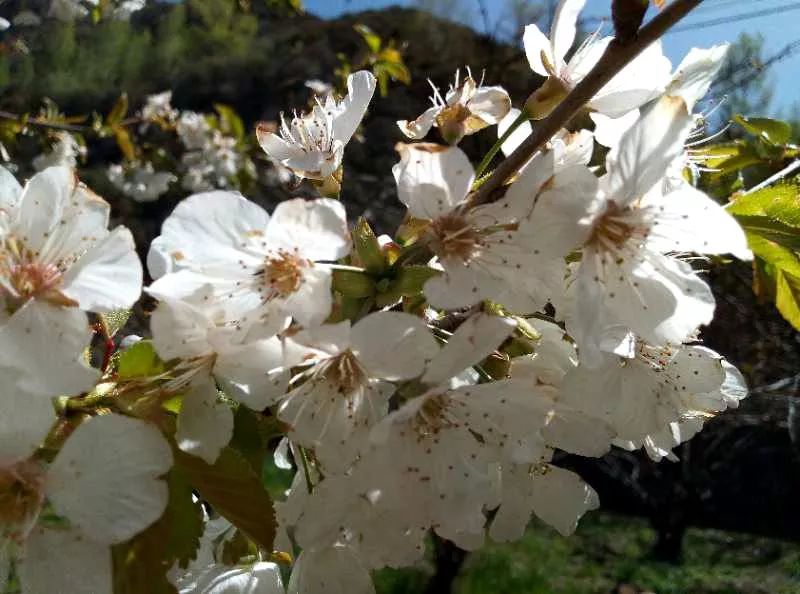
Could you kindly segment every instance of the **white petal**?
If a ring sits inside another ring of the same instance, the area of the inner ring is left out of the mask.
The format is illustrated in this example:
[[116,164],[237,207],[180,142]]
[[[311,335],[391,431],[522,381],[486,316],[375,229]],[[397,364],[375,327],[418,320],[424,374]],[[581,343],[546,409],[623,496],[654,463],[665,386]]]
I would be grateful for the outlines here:
[[511,319],[479,313],[474,315],[461,324],[438,355],[432,360],[426,373],[422,378],[422,382],[429,385],[440,385],[469,367],[481,361],[499,347],[514,330],[516,323]]
[[176,440],[180,450],[199,457],[209,464],[214,464],[221,450],[230,442],[233,434],[233,413],[227,404],[219,401],[218,393],[213,381],[200,381],[188,391],[184,398],[177,422]]
[[270,246],[287,249],[298,248],[301,255],[312,260],[334,261],[350,253],[350,241],[348,233],[345,209],[339,200],[324,198],[309,200],[297,198],[281,202],[274,211],[266,232],[266,240]]
[[551,526],[564,536],[572,534],[577,526],[578,521],[585,512],[599,507],[599,500],[595,491],[576,474],[555,466],[549,465],[546,472],[542,475],[536,475],[533,480],[532,499],[534,513],[543,521]]
[[617,146],[610,151],[606,161],[609,192],[617,206],[623,207],[636,200],[641,198],[663,178],[668,168],[683,151],[683,145],[692,126],[693,122],[682,99],[665,96],[642,113],[641,117],[623,136]]
[[112,594],[112,565],[111,550],[108,544],[99,543],[87,538],[77,530],[36,527],[27,538],[24,555],[19,565],[20,579],[22,587],[21,591],[26,594],[64,593],[75,594]]
[[16,211],[23,188],[16,179],[13,174],[4,167],[0,166],[0,213],[4,213],[7,217]]
[[276,564],[267,562],[258,562],[252,566],[234,567],[219,565],[212,565],[206,568],[197,578],[196,582],[186,589],[181,589],[181,594],[284,594],[284,590],[279,569]]
[[30,457],[45,439],[57,417],[51,400],[47,398],[25,394],[21,392],[13,391],[0,397],[0,468],[11,466],[16,462]]
[[343,144],[347,143],[354,134],[365,114],[374,93],[376,85],[376,79],[372,73],[365,70],[361,70],[349,75],[347,81],[348,94],[337,106],[337,111],[333,119],[333,137]]
[[692,48],[677,68],[665,93],[683,98],[687,105],[687,109],[691,112],[698,101],[704,97],[713,81],[724,63],[727,56],[730,44],[725,43],[706,49]]
[[285,300],[285,310],[293,316],[298,323],[305,327],[321,324],[330,314],[332,307],[331,284],[331,270],[318,265],[303,270],[303,279],[299,288]]
[[[16,386],[25,393],[43,396],[75,395],[92,389],[99,376],[98,371],[89,367],[83,359],[84,350],[88,347],[92,334],[89,328],[86,314],[76,308],[60,308],[31,300],[13,315],[6,324],[0,328],[0,366],[19,372],[15,378]],[[46,366],[42,365],[43,360],[47,362]]]
[[553,67],[558,68],[552,51],[552,47],[550,41],[534,23],[525,27],[523,38],[523,43],[529,65],[533,71],[541,76],[546,77],[550,75],[542,57]]
[[563,61],[566,55],[573,44],[576,36],[578,15],[583,10],[586,0],[562,0],[557,7],[551,29],[550,37],[554,55],[556,60]]
[[650,248],[663,252],[693,252],[701,254],[732,254],[741,260],[752,260],[752,254],[749,249],[744,231],[734,217],[725,209],[705,194],[685,182],[678,189],[664,196],[656,195],[646,201],[657,213],[648,242]]
[[472,267],[466,266],[460,261],[447,263],[444,273],[428,280],[424,286],[424,294],[429,303],[434,307],[445,309],[456,309],[473,305],[489,297],[490,289],[484,282],[485,276]]
[[588,104],[590,108],[613,117],[618,117],[633,109],[637,108],[660,95],[670,80],[671,74],[671,63],[663,52],[661,41],[657,40],[649,46],[598,92]]
[[433,126],[436,118],[441,110],[439,107],[433,106],[421,114],[417,119],[412,121],[402,120],[397,121],[397,125],[406,137],[415,140],[420,140],[425,137]]
[[46,484],[46,494],[58,513],[64,516],[84,534],[100,543],[115,544],[128,540],[146,528],[160,517],[167,505],[168,491],[166,483],[160,479],[172,466],[172,452],[167,442],[155,427],[142,421],[115,414],[108,414],[85,421],[70,436],[49,469]]
[[528,202],[535,204],[531,216],[520,225],[520,233],[529,238],[530,247],[549,257],[564,257],[588,238],[591,231],[594,214],[602,208],[602,201],[597,192],[598,184],[597,178],[584,165],[575,165],[546,180],[549,184],[538,187],[528,179],[535,177],[534,166],[528,167],[519,179],[509,188],[509,194],[529,192]]
[[35,175],[27,182],[20,200],[19,226],[17,232],[26,238],[26,246],[39,251],[57,224],[72,195],[76,188],[78,183],[74,173],[66,167],[51,167]]
[[153,344],[160,357],[165,360],[176,358],[189,358],[207,355],[213,352],[208,340],[208,334],[212,323],[201,309],[185,301],[169,298],[162,300],[151,314],[150,319],[150,329],[153,336]]
[[421,318],[401,312],[377,312],[363,318],[352,327],[352,350],[354,354],[372,377],[395,381],[407,380],[420,376],[429,362],[439,351],[438,344],[425,323]]
[[281,162],[304,157],[304,151],[298,146],[287,142],[281,137],[271,132],[266,131],[263,127],[257,126],[256,131],[257,139],[261,147],[268,156]]
[[468,101],[467,107],[472,114],[488,124],[496,124],[506,116],[511,108],[511,100],[507,92],[502,87],[496,86],[490,87],[479,87]]
[[128,229],[120,226],[91,248],[69,269],[64,279],[64,294],[77,301],[82,309],[99,313],[131,307],[140,297],[143,277],[142,265],[136,252],[132,235]]
[[[504,155],[508,156],[522,144],[527,137],[531,135],[532,131],[532,126],[528,120],[518,126],[516,129],[501,146],[502,151]],[[497,134],[500,139],[521,114],[520,109],[512,108],[508,113],[498,124]]]
[[263,236],[270,216],[259,206],[245,198],[240,193],[216,191],[192,195],[180,202],[163,224],[160,240],[150,247],[159,251],[178,268],[192,268],[196,270],[205,270],[212,266],[235,267],[246,256],[241,249],[242,245]]
[[638,119],[640,114],[638,109],[634,109],[619,117],[613,118],[598,112],[593,112],[589,114],[590,117],[595,124],[594,136],[598,143],[609,148],[617,145],[623,136],[633,125]]
[[374,594],[375,590],[369,573],[359,558],[349,547],[333,546],[318,551],[304,550],[297,559],[293,568],[288,587],[287,594]]
[[394,166],[392,170],[397,184],[399,198],[408,208],[411,215],[422,219],[432,219],[449,212],[464,200],[474,181],[474,171],[468,158],[459,147],[449,147],[428,143],[398,144],[396,148],[401,156],[401,161]]
[[277,397],[285,393],[289,378],[282,368],[283,364],[283,351],[281,341],[274,337],[239,346],[229,347],[219,353],[214,368],[214,375],[227,395],[255,410],[262,410],[274,402]]

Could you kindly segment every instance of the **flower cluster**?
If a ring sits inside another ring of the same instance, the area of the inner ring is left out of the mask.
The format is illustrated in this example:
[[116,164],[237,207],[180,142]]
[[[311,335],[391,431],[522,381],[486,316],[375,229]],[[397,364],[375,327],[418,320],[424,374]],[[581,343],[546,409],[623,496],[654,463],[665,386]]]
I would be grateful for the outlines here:
[[[284,500],[277,503],[277,551],[296,556],[287,587],[290,594],[373,593],[370,570],[414,564],[423,558],[430,531],[467,549],[520,538],[533,514],[566,536],[585,512],[600,505],[595,491],[576,474],[554,463],[555,452],[601,457],[613,446],[645,450],[653,459],[674,458],[673,448],[700,431],[705,420],[747,396],[742,375],[721,356],[698,343],[698,329],[712,319],[715,298],[692,263],[706,254],[750,258],[744,233],[726,210],[683,179],[685,144],[695,122],[692,109],[707,90],[726,53],[724,47],[693,51],[674,73],[656,43],[617,75],[588,104],[608,151],[603,159],[594,158],[595,136],[590,130],[561,130],[489,201],[476,201],[476,171],[458,143],[465,136],[497,124],[504,151],[511,151],[532,132],[527,119],[543,118],[591,69],[610,40],[592,36],[565,62],[584,0],[562,0],[549,39],[531,25],[524,39],[532,70],[550,78],[521,110],[513,110],[507,92],[460,76],[445,97],[434,90],[434,106],[415,120],[398,122],[403,134],[419,142],[399,145],[394,177],[407,216],[395,237],[377,238],[364,220],[349,228],[343,201],[338,200],[345,150],[372,99],[376,79],[364,70],[350,75],[347,96],[318,98],[311,112],[283,120],[278,134],[260,127],[257,136],[266,154],[318,188],[323,197],[282,201],[271,214],[235,191],[205,191],[179,202],[148,251],[151,343],[163,363],[157,371],[127,380],[104,361],[101,371],[87,365],[88,318],[129,307],[139,298],[143,274],[127,229],[108,230],[108,206],[63,168],[48,168],[21,186],[6,172],[0,178],[0,300],[0,368],[10,389],[0,401],[0,585],[12,566],[24,592],[111,592],[109,546],[130,539],[157,520],[168,504],[164,476],[173,463],[217,469],[234,443],[240,411],[274,420],[282,439],[274,452],[276,465],[297,470]],[[249,534],[204,508],[205,529],[192,563],[173,566],[169,577],[180,592],[283,592],[280,571],[257,550],[231,556],[232,542]],[[172,112],[167,99],[149,106],[150,118],[174,121],[185,147],[205,156],[210,138],[201,118]],[[447,144],[422,141],[436,127]]]

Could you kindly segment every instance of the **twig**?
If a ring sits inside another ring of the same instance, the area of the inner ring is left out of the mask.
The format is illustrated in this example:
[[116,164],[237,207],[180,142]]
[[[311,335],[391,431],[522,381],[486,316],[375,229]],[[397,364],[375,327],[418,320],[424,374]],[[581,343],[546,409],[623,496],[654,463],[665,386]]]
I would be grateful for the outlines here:
[[83,132],[91,128],[88,126],[81,126],[77,125],[56,123],[43,121],[37,118],[30,118],[26,120],[21,116],[11,112],[0,110],[0,119],[14,120],[21,124],[64,131],[75,132]]
[[497,167],[489,179],[472,195],[471,204],[476,205],[489,201],[494,191],[498,189],[524,165],[532,156],[537,151],[591,100],[593,96],[640,53],[664,34],[664,33],[704,0],[676,0],[639,30],[638,34],[625,43],[614,38],[593,69],[574,88],[549,116],[540,121],[530,136],[506,159]]
[[744,192],[743,195],[747,195],[758,191],[787,176],[794,171],[800,168],[800,159],[797,159],[781,170],[760,183]]

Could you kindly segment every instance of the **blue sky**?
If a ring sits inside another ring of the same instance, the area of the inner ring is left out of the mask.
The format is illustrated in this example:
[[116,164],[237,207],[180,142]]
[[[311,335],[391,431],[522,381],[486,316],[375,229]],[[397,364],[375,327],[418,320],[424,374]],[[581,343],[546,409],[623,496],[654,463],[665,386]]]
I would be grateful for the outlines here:
[[[665,51],[675,65],[692,46],[704,47],[725,41],[734,41],[741,32],[760,32],[765,36],[764,57],[768,58],[793,41],[800,39],[800,2],[791,0],[704,0],[706,1],[684,20],[681,25],[701,23],[753,12],[775,10],[773,14],[717,25],[709,25],[685,31],[678,31],[668,34],[664,40]],[[778,114],[800,100],[797,82],[800,77],[800,51],[774,65],[769,72],[775,88],[775,97],[767,115]],[[353,12],[392,5],[412,5],[414,0],[305,0],[306,10],[324,17],[331,17],[347,12]],[[588,17],[607,17],[610,13],[610,0],[588,0],[583,14]],[[501,16],[505,2],[501,0],[485,0],[491,19],[495,20]],[[482,22],[476,12],[469,20],[471,25],[478,29],[482,29]],[[471,0],[462,0],[467,6]]]

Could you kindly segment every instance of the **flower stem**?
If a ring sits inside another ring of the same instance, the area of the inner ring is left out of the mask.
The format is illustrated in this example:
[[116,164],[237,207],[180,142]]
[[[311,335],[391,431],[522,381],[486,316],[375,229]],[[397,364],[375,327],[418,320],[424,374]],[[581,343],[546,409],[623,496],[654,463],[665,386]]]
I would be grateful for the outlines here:
[[485,171],[486,171],[494,158],[501,149],[503,145],[517,129],[521,125],[530,119],[528,113],[523,109],[520,114],[503,134],[490,149],[485,156],[476,169],[475,173],[475,177],[478,182]]

